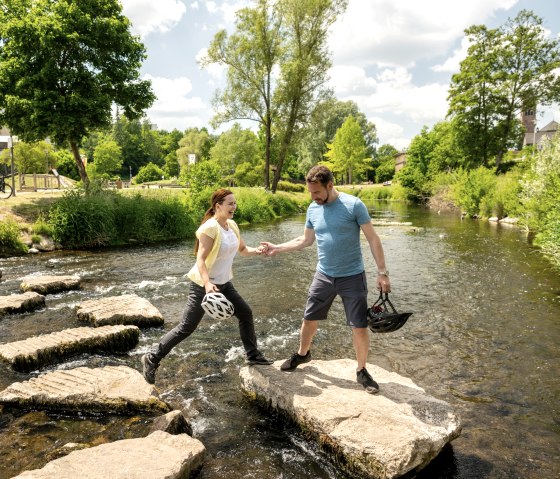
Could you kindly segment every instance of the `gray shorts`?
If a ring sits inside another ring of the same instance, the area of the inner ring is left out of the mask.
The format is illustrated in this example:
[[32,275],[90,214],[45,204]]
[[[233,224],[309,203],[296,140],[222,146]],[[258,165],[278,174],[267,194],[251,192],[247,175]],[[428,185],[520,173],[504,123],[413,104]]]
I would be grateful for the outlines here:
[[314,276],[313,280],[308,292],[308,297],[304,314],[304,319],[309,320],[322,320],[326,319],[333,301],[338,294],[341,297],[345,312],[347,324],[355,328],[367,328],[367,298],[368,292],[365,271],[356,275],[346,277],[334,278],[323,274],[317,271]]

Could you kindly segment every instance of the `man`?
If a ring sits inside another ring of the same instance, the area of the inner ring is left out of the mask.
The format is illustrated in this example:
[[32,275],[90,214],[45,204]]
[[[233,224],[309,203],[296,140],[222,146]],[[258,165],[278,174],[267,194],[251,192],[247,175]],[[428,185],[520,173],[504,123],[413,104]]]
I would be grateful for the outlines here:
[[281,365],[281,371],[293,371],[298,365],[309,362],[311,358],[310,346],[318,328],[318,322],[325,319],[334,299],[338,295],[342,298],[347,322],[352,328],[353,342],[357,359],[356,380],[367,392],[372,394],[379,392],[379,387],[366,369],[366,365],[369,348],[369,334],[367,324],[367,285],[364,265],[360,243],[360,230],[364,233],[377,267],[377,288],[384,292],[390,292],[390,283],[386,267],[382,244],[372,225],[367,209],[363,202],[354,196],[339,192],[334,187],[333,173],[325,166],[318,165],[310,169],[306,177],[307,188],[313,201],[308,208],[303,235],[281,244],[262,242],[265,247],[265,254],[273,256],[279,253],[300,250],[313,244],[317,239],[318,264],[309,292],[300,333],[300,349]]

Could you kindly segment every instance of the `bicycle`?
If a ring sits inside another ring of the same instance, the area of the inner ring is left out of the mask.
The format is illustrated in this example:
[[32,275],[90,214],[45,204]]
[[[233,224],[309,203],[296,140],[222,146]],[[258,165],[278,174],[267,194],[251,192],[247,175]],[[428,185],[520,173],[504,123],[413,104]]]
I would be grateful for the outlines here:
[[13,193],[12,187],[5,181],[6,176],[0,176],[0,199],[8,199]]

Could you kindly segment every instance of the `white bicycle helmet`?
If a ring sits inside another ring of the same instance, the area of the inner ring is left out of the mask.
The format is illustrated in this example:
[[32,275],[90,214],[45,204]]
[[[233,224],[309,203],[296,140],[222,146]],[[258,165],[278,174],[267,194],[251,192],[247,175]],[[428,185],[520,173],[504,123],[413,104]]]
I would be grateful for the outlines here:
[[206,294],[203,299],[201,306],[208,315],[214,319],[229,319],[234,313],[234,305],[221,293],[212,292]]

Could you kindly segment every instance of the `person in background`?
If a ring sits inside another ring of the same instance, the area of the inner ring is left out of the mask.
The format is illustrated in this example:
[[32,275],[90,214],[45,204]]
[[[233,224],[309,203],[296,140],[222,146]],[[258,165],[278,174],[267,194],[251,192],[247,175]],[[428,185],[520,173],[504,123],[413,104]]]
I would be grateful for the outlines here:
[[228,189],[218,189],[211,195],[211,207],[207,210],[197,231],[195,244],[196,262],[187,275],[191,281],[189,294],[181,322],[161,338],[160,342],[141,358],[144,379],[154,385],[156,372],[162,359],[178,344],[193,333],[204,316],[203,301],[208,293],[222,293],[233,306],[235,315],[238,319],[240,337],[247,356],[247,362],[251,365],[269,365],[273,363],[258,350],[252,311],[250,307],[235,289],[231,281],[233,276],[232,269],[233,259],[238,252],[243,256],[253,256],[262,254],[263,246],[255,248],[246,245],[240,235],[239,229],[233,218],[237,206],[234,194]]
[[383,292],[390,292],[391,288],[382,244],[372,225],[371,219],[363,202],[354,196],[339,192],[334,187],[334,178],[332,172],[325,166],[318,165],[311,168],[306,177],[306,182],[312,201],[307,211],[305,227],[302,235],[279,245],[262,241],[266,255],[273,256],[280,253],[299,250],[311,245],[317,240],[318,261],[316,273],[310,286],[301,329],[299,350],[281,365],[282,371],[291,371],[301,364],[311,361],[311,343],[318,329],[319,321],[325,320],[335,297],[339,295],[343,302],[347,323],[352,329],[352,337],[357,361],[356,378],[368,393],[378,393],[379,386],[366,369],[366,365],[369,349],[369,335],[367,319],[367,284],[360,242],[360,230],[364,233],[377,267],[376,286]]

